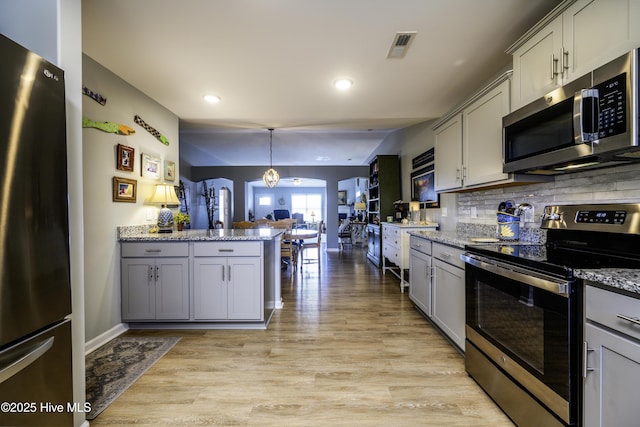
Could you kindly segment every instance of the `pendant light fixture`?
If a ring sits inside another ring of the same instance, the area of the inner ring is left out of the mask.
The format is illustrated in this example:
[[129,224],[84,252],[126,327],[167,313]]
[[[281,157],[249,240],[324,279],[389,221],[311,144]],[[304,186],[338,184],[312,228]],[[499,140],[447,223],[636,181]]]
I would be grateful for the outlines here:
[[270,168],[265,172],[263,176],[263,180],[265,184],[268,188],[274,188],[278,183],[280,178],[278,172],[273,168],[272,159],[272,142],[273,128],[269,128],[270,136]]

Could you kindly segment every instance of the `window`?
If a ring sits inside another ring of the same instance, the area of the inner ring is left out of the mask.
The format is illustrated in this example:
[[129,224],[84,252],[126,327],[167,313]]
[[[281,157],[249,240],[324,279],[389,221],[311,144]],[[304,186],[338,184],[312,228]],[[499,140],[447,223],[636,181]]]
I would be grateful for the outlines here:
[[292,194],[292,213],[303,213],[305,222],[316,222],[322,219],[322,214],[323,210],[322,205],[322,194]]
[[271,201],[271,196],[260,196],[259,198],[259,202],[258,202],[260,206],[271,206],[272,202]]

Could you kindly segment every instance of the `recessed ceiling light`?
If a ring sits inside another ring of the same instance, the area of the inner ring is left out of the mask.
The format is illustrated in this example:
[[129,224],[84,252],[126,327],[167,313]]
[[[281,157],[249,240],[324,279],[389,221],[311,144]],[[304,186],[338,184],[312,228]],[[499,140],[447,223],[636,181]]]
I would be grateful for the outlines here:
[[219,96],[213,95],[206,95],[203,97],[206,102],[211,103],[217,103],[221,101],[221,99]]
[[350,88],[353,84],[353,81],[349,79],[339,79],[334,82],[334,86],[338,89],[343,90]]
[[294,178],[293,181],[294,185],[298,186],[302,184],[302,179],[298,178]]

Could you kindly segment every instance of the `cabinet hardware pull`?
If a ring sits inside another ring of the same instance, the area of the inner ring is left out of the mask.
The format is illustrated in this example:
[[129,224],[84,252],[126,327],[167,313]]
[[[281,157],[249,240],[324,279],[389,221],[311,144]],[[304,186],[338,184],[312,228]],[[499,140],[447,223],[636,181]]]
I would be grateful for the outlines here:
[[458,167],[456,170],[456,180],[460,180],[461,179],[460,170]]
[[153,266],[149,265],[148,268],[148,283],[150,283],[153,279],[154,274],[153,273]]
[[159,281],[160,277],[160,271],[159,266],[156,266],[156,282]]
[[564,77],[566,73],[568,75],[569,64],[568,60],[569,52],[563,47],[561,51],[561,57],[562,61],[561,68],[561,76]]
[[225,269],[223,265],[222,267],[222,280],[224,283],[225,279]]
[[622,314],[617,314],[617,317],[621,319],[635,324],[640,325],[640,319],[636,317],[627,316]]
[[587,378],[588,372],[594,371],[594,368],[592,368],[588,367],[588,353],[590,352],[594,352],[595,350],[594,348],[590,348],[589,349],[588,344],[585,340],[583,343],[583,378]]
[[223,252],[228,253],[234,252],[234,249],[219,249],[219,252]]
[[228,265],[228,280],[230,283],[231,279],[231,267],[232,266]]
[[160,249],[146,249],[145,252],[148,253],[160,253],[163,251]]
[[553,82],[558,74],[557,69],[557,62],[558,60],[556,59],[554,54],[551,54],[551,79]]
[[465,166],[463,166],[462,171],[462,178],[463,180],[467,179],[467,167]]

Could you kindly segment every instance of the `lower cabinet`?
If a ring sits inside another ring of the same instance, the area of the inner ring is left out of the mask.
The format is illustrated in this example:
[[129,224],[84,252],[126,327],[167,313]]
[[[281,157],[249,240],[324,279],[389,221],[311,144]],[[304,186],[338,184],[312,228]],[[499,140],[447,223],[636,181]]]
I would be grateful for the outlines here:
[[260,257],[205,257],[194,259],[194,320],[260,320],[262,316],[261,269]]
[[640,379],[640,331],[637,324],[637,319],[640,314],[640,300],[591,286],[586,286],[585,362],[584,373],[584,427],[635,426],[640,418],[640,409],[636,392]]
[[122,321],[163,320],[189,320],[189,269],[188,248],[187,244],[153,244],[147,245],[135,243],[122,246],[121,274],[122,304]]
[[373,224],[369,224],[367,227],[368,239],[367,256],[370,261],[379,268],[381,265],[381,236],[380,225]]
[[246,321],[263,320],[263,263],[261,255],[261,244],[249,242],[194,243],[194,320],[205,320],[218,321],[223,320]]
[[428,317],[432,317],[432,288],[431,279],[432,271],[431,248],[431,242],[411,235],[410,240],[409,275],[410,275],[409,288],[409,297],[418,308]]
[[464,263],[459,257],[464,251],[458,248],[418,237],[411,236],[410,243],[410,274],[409,297],[412,301],[460,350],[464,352],[465,346],[465,276]]

